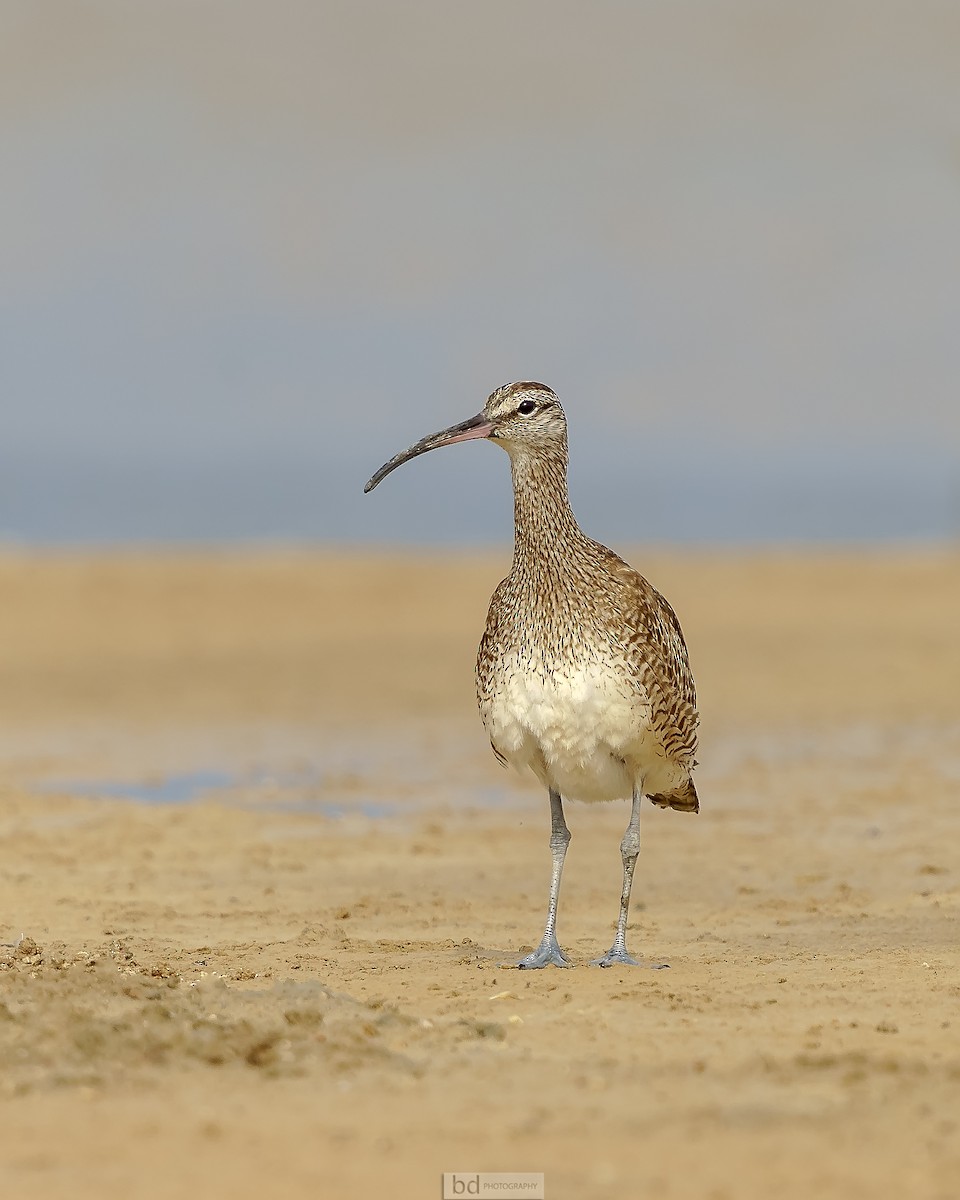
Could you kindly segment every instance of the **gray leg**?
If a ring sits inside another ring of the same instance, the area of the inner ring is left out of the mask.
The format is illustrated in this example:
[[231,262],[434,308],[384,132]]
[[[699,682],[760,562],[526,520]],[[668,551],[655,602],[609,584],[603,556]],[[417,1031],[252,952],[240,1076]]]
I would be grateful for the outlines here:
[[550,791],[551,823],[550,846],[552,857],[552,871],[548,912],[544,933],[538,948],[523,958],[518,965],[521,969],[536,969],[551,964],[558,966],[569,966],[570,962],[559,946],[555,931],[559,890],[564,859],[571,836],[565,821],[560,793]]
[[613,945],[606,955],[590,964],[607,967],[617,964],[640,965],[627,951],[625,938],[630,898],[635,867],[640,847],[640,807],[643,793],[639,787],[634,790],[631,816],[621,843],[621,854],[623,866],[623,881],[619,916],[615,940]]

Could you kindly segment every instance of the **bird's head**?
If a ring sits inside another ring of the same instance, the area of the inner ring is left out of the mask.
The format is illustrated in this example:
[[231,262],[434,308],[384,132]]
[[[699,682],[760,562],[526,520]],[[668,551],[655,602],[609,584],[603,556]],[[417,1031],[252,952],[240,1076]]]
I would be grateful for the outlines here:
[[405,462],[430,450],[468,440],[487,439],[500,443],[511,456],[526,454],[541,455],[557,454],[565,457],[567,442],[565,415],[557,397],[548,386],[534,382],[519,382],[501,386],[489,396],[482,412],[459,424],[427,436],[383,465],[366,484],[364,491],[370,492],[390,473]]
[[502,386],[489,396],[482,414],[492,425],[491,431],[487,436],[501,443],[511,453],[522,450],[545,453],[566,448],[566,419],[560,403],[554,392],[544,384],[533,382],[520,382]]

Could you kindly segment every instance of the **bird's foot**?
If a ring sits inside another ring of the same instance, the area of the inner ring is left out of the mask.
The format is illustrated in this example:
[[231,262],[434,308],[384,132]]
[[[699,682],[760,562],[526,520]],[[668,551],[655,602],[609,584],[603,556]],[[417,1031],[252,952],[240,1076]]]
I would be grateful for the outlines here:
[[552,964],[558,967],[571,967],[570,961],[561,949],[555,937],[551,939],[544,939],[536,949],[521,959],[517,964],[518,969],[540,969]]
[[670,964],[641,961],[637,960],[627,952],[626,948],[615,945],[603,956],[591,961],[590,965],[605,968],[620,965],[643,967],[650,969],[661,969],[668,968]]

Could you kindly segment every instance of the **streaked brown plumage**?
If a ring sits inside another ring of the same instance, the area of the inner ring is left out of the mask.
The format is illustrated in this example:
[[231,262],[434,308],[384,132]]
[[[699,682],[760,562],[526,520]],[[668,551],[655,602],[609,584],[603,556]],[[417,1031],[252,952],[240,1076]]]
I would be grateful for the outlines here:
[[634,963],[624,943],[633,872],[639,848],[639,805],[644,793],[658,806],[696,812],[700,806],[691,775],[695,762],[698,719],[694,684],[682,631],[673,609],[654,587],[613,552],[582,534],[567,499],[567,437],[565,416],[555,393],[540,383],[507,384],[492,394],[478,417],[426,438],[383,466],[366,487],[369,491],[390,471],[413,456],[451,442],[483,437],[499,442],[510,455],[515,503],[515,545],[511,571],[494,592],[478,654],[477,687],[480,715],[497,757],[505,764],[531,769],[550,793],[552,820],[551,845],[554,866],[547,923],[541,945],[518,964],[527,967],[568,964],[555,935],[556,907],[563,862],[569,838],[560,797],[593,801],[632,797],[633,813],[621,846],[624,878],[616,941],[599,964]]

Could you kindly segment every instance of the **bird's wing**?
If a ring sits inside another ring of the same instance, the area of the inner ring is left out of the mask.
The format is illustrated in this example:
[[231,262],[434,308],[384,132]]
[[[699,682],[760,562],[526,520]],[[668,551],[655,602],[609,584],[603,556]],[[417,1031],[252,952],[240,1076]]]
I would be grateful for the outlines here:
[[692,764],[696,751],[699,720],[694,680],[680,623],[671,605],[647,580],[609,550],[611,574],[621,582],[620,603],[623,610],[624,649],[635,670],[638,684],[650,698],[653,719],[663,741],[664,748],[671,758]]
[[[479,647],[476,665],[476,688],[478,705],[482,722],[489,735],[489,718],[494,689],[493,677],[497,659],[500,630],[508,578],[500,582],[491,599],[484,631]],[[501,765],[506,766],[508,761],[491,739],[491,747]]]

